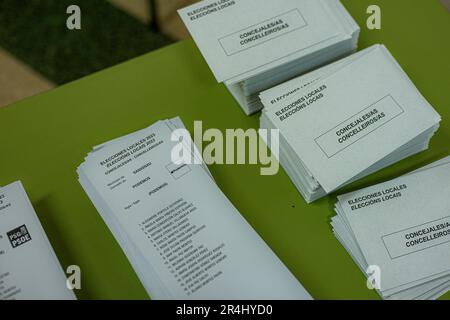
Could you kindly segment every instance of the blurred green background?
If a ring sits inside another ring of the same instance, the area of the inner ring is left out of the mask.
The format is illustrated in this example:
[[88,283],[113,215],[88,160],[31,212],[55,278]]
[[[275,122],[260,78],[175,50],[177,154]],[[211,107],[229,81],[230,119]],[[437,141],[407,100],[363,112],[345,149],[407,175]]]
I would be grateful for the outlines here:
[[[188,40],[145,55],[24,101],[0,109],[0,186],[21,178],[63,267],[78,263],[83,271],[83,289],[76,294],[83,299],[144,299],[148,297],[124,255],[77,181],[76,168],[94,145],[142,128],[158,120],[179,115],[190,130],[194,120],[203,120],[204,128],[258,128],[258,115],[246,117],[224,87],[217,84],[195,45]],[[311,205],[306,204],[283,171],[273,177],[261,177],[257,166],[212,166],[211,170],[217,183],[242,214],[316,299],[378,299],[377,293],[367,290],[364,277],[351,258],[332,235],[329,220],[333,214],[334,194]],[[344,5],[361,26],[360,49],[376,43],[384,43],[396,58],[422,93],[443,117],[442,127],[432,141],[430,150],[402,162],[346,187],[341,193],[397,177],[449,154],[450,119],[450,14],[438,0],[342,0]],[[12,0],[0,0],[0,46],[24,60],[55,83],[61,83],[153,49],[166,45],[177,38],[150,29],[148,24],[134,20],[122,30],[118,24],[107,22],[109,14],[124,24],[130,17],[126,12],[116,12],[117,7],[108,8],[116,13],[108,13],[89,4],[81,5],[86,21],[80,34],[65,34],[65,21],[49,7],[50,14],[23,13],[35,22],[24,20],[22,24],[17,24],[21,10],[14,15],[3,10],[15,7]],[[371,31],[366,28],[367,6],[377,3],[382,9],[382,29]],[[41,19],[47,31],[37,35]],[[53,5],[60,1],[35,1]],[[103,12],[96,19],[92,12]],[[53,26],[64,30],[53,31]],[[5,20],[12,24],[5,27]]]

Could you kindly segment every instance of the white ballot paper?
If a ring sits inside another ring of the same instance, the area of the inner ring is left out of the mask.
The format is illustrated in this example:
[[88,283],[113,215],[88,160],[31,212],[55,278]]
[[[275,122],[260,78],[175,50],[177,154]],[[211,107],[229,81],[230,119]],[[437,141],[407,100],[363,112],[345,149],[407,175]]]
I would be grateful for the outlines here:
[[[180,118],[160,121],[145,129],[94,148],[78,169],[79,181],[126,254],[145,288],[153,299],[312,299],[297,280],[246,221],[216,185],[189,136],[187,142],[176,129],[185,129]],[[198,164],[176,163],[172,157],[172,152],[188,155]]]
[[219,83],[223,81],[248,115],[262,109],[258,96],[259,92],[281,83],[293,77],[348,54],[356,50],[360,28],[338,0],[264,0],[204,0],[182,9],[179,13]]
[[450,156],[419,170],[396,179],[338,197],[335,208],[337,215],[331,221],[335,235],[365,274],[372,274],[372,283],[384,299],[435,299],[448,291],[450,284]]
[[0,187],[0,300],[76,300],[74,293],[67,287],[65,274],[57,258],[21,183],[17,182],[4,187]]
[[385,47],[381,45],[375,45],[351,56],[262,93],[261,98],[265,106],[260,121],[261,129],[280,129],[280,162],[307,202],[311,202],[352,182],[412,155],[427,149],[430,140],[438,128],[441,118],[420,93]]

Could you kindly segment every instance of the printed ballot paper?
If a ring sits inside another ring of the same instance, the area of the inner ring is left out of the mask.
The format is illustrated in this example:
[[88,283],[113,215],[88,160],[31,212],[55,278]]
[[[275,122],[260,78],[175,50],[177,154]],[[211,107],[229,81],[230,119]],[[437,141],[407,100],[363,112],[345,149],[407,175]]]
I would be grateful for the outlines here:
[[[182,134],[183,124],[179,118],[160,121],[145,129],[94,148],[78,169],[79,181],[122,248],[150,296],[154,299],[312,299],[308,293],[246,221],[218,188],[190,138]],[[177,161],[182,153],[185,160],[187,155],[192,156],[191,164]]]
[[0,300],[76,300],[74,293],[66,286],[66,277],[23,187],[19,181],[4,187],[0,187]]
[[263,0],[203,0],[179,11],[180,15],[219,83],[223,82],[247,114],[251,114],[262,109],[258,93],[319,66],[356,51],[360,28],[338,0]]
[[381,45],[375,45],[351,56],[262,93],[261,98],[265,106],[259,123],[262,129],[280,129],[280,162],[306,201],[311,202],[354,181],[428,148],[429,141],[438,128],[441,118],[418,91],[414,85],[385,47]]
[[413,173],[384,183],[338,197],[335,209],[337,213],[331,223],[336,236],[364,273],[373,275],[371,282],[384,299],[435,299],[449,290],[450,282],[450,156]]

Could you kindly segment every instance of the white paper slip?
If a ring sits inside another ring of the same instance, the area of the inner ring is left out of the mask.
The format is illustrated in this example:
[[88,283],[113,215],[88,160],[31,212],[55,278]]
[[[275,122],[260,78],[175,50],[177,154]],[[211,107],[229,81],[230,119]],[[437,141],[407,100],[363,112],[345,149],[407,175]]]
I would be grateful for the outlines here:
[[257,93],[319,66],[353,52],[356,48],[359,35],[359,27],[338,0],[286,0],[282,1],[270,0],[265,1],[253,0],[204,0],[178,11],[218,82],[224,82],[247,114],[260,110],[262,106],[259,101]]
[[[154,299],[312,299],[306,291],[218,188],[194,147],[192,140],[175,129],[184,127],[179,119],[158,122],[147,128],[100,146],[90,153],[78,170],[80,182],[126,254],[150,296]],[[174,162],[173,154],[196,158],[196,163]]]
[[361,178],[405,157],[426,149],[429,141],[439,126],[441,118],[423,97],[384,46],[376,45],[334,64],[292,81],[265,94],[263,99],[267,105],[261,118],[261,126],[280,129],[282,140],[281,148],[285,149],[292,162],[304,168],[312,191],[322,189],[327,193],[334,191],[351,182]]
[[20,182],[16,182],[7,186],[0,188],[0,300],[76,300],[74,293],[67,288],[65,275],[24,189]]
[[340,196],[336,205],[338,216],[334,218],[332,223],[335,233],[346,248],[355,258],[363,271],[369,266],[377,266],[380,271],[379,291],[383,297],[424,299],[437,297],[447,291],[450,277],[450,156],[415,172],[378,185]]

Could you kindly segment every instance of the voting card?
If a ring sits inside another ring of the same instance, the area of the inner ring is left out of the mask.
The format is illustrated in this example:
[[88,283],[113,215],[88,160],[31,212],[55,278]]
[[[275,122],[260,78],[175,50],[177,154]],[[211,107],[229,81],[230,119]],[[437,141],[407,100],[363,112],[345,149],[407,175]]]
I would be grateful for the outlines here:
[[16,182],[0,189],[0,300],[75,300],[75,294],[67,287],[65,274],[41,225],[21,183]]

